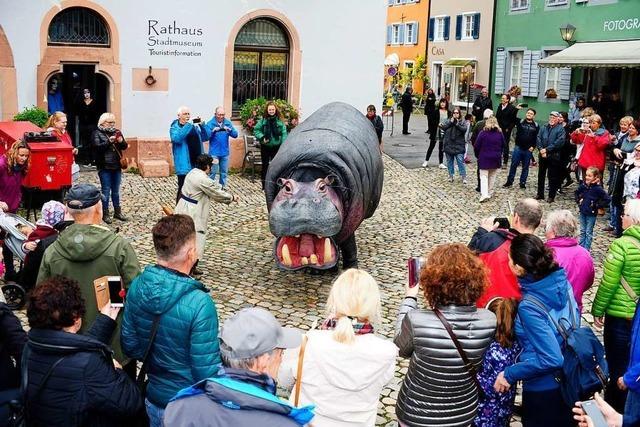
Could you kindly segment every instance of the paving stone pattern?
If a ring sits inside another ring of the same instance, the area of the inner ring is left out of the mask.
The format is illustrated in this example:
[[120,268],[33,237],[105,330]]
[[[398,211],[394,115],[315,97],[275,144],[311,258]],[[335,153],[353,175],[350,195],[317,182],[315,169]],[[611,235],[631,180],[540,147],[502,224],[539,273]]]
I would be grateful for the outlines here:
[[[377,331],[391,340],[398,307],[403,297],[406,278],[406,259],[412,255],[422,255],[438,244],[450,242],[468,242],[481,219],[492,214],[505,216],[508,201],[514,202],[522,197],[535,195],[533,188],[525,190],[499,188],[506,178],[506,169],[498,173],[495,195],[488,203],[478,204],[479,194],[475,192],[475,164],[469,165],[470,184],[464,186],[457,177],[454,183],[448,182],[447,171],[435,168],[409,170],[385,154],[384,158],[385,176],[384,188],[379,207],[374,216],[364,222],[357,232],[360,267],[370,272],[378,282],[383,293],[382,322]],[[315,275],[279,271],[272,260],[273,238],[269,231],[266,204],[259,182],[233,173],[229,178],[228,191],[240,196],[240,201],[231,205],[213,204],[205,256],[198,266],[205,272],[203,279],[217,305],[221,323],[231,314],[244,307],[259,306],[269,309],[285,325],[308,329],[314,321],[323,319],[326,300],[334,274]],[[176,189],[176,177],[145,179],[133,174],[126,174],[123,178],[121,197],[124,212],[131,220],[125,223],[114,221],[112,228],[131,241],[143,266],[153,262],[154,255],[150,229],[162,214],[160,204],[174,201]],[[378,410],[377,425],[396,426],[395,403],[402,380],[408,366],[408,360],[398,359],[395,377],[382,393]],[[611,238],[601,230],[605,220],[598,219],[592,251],[596,261],[597,278],[601,277],[601,263]],[[575,185],[563,196],[559,196],[552,208],[567,208],[577,212],[571,196]],[[82,172],[80,181],[98,183],[96,172]],[[595,288],[586,293],[585,313],[589,312]],[[536,182],[537,169],[532,168],[529,183]],[[584,319],[592,323],[592,316],[585,314]],[[544,202],[545,211],[550,207]],[[521,425],[517,420],[512,425]]]

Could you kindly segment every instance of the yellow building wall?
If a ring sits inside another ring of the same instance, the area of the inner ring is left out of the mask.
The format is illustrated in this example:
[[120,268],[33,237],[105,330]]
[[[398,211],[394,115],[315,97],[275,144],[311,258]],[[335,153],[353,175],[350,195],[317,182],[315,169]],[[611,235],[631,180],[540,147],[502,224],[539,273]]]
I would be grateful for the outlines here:
[[[393,53],[397,54],[399,58],[399,70],[403,70],[405,65],[405,61],[414,61],[418,55],[425,56],[428,31],[428,22],[429,0],[418,0],[417,2],[388,6],[387,13],[387,29],[389,25],[411,22],[418,22],[418,31],[417,44],[386,44],[385,51],[385,57]],[[425,89],[423,83],[415,80],[412,84],[414,90],[414,94],[422,94]],[[389,89],[391,80],[386,72],[386,67],[384,67],[384,88],[386,92]]]

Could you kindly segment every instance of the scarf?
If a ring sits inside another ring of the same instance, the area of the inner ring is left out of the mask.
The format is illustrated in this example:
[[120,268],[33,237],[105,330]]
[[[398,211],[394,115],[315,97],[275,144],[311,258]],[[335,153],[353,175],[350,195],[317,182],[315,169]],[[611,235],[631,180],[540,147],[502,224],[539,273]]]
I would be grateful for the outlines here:
[[[351,321],[354,331],[355,335],[363,335],[373,333],[374,329],[372,325],[368,322],[360,323],[355,317],[347,316]],[[319,328],[321,330],[331,330],[335,329],[338,319],[336,318],[327,318]]]
[[278,118],[275,116],[271,116],[266,119],[266,123],[264,129],[264,138],[268,140],[277,139],[281,138],[281,133],[278,124]]
[[116,128],[112,126],[113,127],[106,127],[102,125],[99,125],[98,128],[99,130],[104,132],[106,133],[110,133],[112,134],[116,132]]

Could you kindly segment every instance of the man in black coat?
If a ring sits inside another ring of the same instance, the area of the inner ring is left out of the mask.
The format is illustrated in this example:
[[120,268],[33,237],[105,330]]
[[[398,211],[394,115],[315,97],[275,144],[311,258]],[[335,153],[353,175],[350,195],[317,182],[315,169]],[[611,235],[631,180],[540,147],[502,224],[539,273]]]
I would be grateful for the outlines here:
[[503,94],[501,98],[501,103],[497,108],[495,116],[499,125],[502,130],[505,142],[503,152],[503,165],[508,165],[510,149],[509,145],[512,131],[517,121],[517,117],[518,109],[509,102],[511,98],[509,94]]
[[413,108],[412,89],[411,87],[407,87],[404,93],[401,98],[400,108],[402,108],[403,116],[403,126],[402,135],[409,135],[408,126],[410,118]]
[[473,104],[472,108],[472,112],[477,122],[483,120],[483,114],[486,109],[494,110],[493,109],[492,99],[488,95],[488,91],[486,87],[481,90],[481,95],[477,96]]

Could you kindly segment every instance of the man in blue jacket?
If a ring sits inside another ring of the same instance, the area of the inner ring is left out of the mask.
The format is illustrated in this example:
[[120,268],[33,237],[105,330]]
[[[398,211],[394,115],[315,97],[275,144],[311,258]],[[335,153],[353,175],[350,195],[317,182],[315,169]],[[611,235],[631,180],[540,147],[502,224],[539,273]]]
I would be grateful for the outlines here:
[[276,396],[276,379],[282,360],[283,349],[299,347],[301,343],[301,334],[299,330],[291,328],[283,328],[272,314],[263,308],[252,307],[243,309],[225,321],[220,333],[220,344],[223,366],[215,375],[180,391],[167,407],[164,419],[164,426],[181,427],[193,426],[206,427],[222,427],[226,426],[243,427],[295,427],[307,425],[314,415],[312,406],[297,408]]
[[209,136],[209,153],[213,158],[213,163],[210,176],[215,182],[216,175],[219,175],[219,182],[223,190],[225,190],[227,181],[228,171],[229,147],[229,138],[237,138],[239,134],[229,119],[225,118],[225,112],[222,106],[218,106],[215,110],[214,116],[206,125],[206,131]]
[[544,200],[545,184],[545,179],[548,175],[549,185],[549,193],[548,202],[553,203],[564,176],[564,166],[562,163],[563,146],[566,140],[566,136],[564,128],[559,123],[560,113],[553,111],[550,114],[548,123],[538,132],[537,141],[537,147],[539,151],[539,166],[537,195],[536,199],[540,200]]
[[218,317],[214,302],[203,284],[188,276],[197,258],[195,226],[193,220],[187,215],[174,214],[163,218],[152,229],[154,246],[157,257],[156,264],[148,266],[132,283],[126,297],[121,337],[122,346],[126,354],[139,360],[143,360],[151,338],[154,321],[158,322],[155,336],[147,360],[149,381],[145,403],[152,427],[161,427],[165,405],[180,390],[215,374],[220,363],[218,336]]
[[190,122],[190,109],[185,106],[181,106],[177,112],[177,119],[173,121],[170,127],[170,136],[174,161],[175,173],[178,180],[178,187],[176,199],[176,203],[180,198],[182,185],[188,172],[192,169],[196,159],[203,151],[201,139],[206,134],[200,125],[200,118],[196,117],[193,122]]

